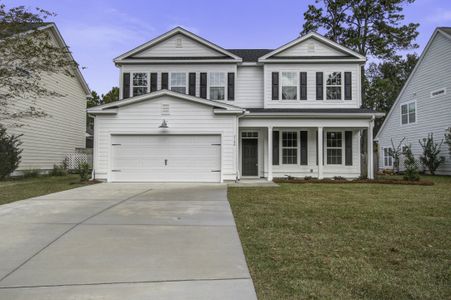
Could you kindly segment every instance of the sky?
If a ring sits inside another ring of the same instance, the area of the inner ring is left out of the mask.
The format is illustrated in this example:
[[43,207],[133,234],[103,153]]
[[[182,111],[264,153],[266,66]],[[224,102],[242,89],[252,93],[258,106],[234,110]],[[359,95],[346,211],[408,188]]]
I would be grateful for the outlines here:
[[[58,15],[52,19],[56,24],[78,63],[82,68],[82,72],[91,89],[96,91],[100,94],[108,92],[112,87],[119,85],[119,72],[112,61],[116,57],[133,48],[177,26],[181,26],[224,48],[276,48],[290,41],[298,36],[303,24],[303,14],[314,0],[305,1],[297,0],[229,0],[225,1],[197,0],[126,0],[7,0],[3,2],[9,7],[21,5],[32,8],[39,7],[56,13]],[[406,17],[405,22],[420,23],[418,42],[420,48],[411,51],[420,54],[435,28],[441,26],[451,26],[451,0],[417,0],[412,4],[406,5],[404,12]]]

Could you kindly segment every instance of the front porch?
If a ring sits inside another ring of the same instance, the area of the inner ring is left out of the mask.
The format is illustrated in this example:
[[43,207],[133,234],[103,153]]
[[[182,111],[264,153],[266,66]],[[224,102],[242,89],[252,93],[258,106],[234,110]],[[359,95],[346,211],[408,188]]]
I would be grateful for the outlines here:
[[366,163],[366,170],[362,171],[362,140],[367,141],[364,149],[369,162],[373,162],[373,144],[372,131],[373,121],[366,119],[345,120],[279,119],[244,119],[240,120],[239,137],[239,157],[238,162],[239,178],[245,179],[256,178],[264,178],[271,181],[273,178],[290,176],[295,177],[333,178],[337,176],[347,178],[357,178],[364,175],[373,180],[373,167],[372,163]]

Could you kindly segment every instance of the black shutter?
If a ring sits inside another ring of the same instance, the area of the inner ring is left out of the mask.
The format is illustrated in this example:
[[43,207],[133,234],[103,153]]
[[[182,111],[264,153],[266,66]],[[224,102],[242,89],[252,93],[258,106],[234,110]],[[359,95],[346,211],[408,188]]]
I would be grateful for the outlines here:
[[350,166],[352,166],[352,155],[353,157],[352,148],[352,131],[345,131],[345,165]]
[[158,74],[156,73],[151,73],[150,76],[150,92],[158,91],[157,90],[157,78]]
[[345,82],[344,92],[345,96],[344,99],[347,100],[352,100],[352,73],[350,72],[345,72],[344,75]]
[[231,72],[232,73],[228,73],[227,78],[227,85],[228,91],[227,89],[228,100],[234,100],[235,98],[235,73]]
[[272,164],[275,165],[279,165],[279,131],[274,131],[272,132],[273,140],[273,149]]
[[307,72],[300,72],[300,100],[307,100]]
[[189,95],[194,96],[196,95],[196,73],[189,73]]
[[324,96],[323,93],[323,72],[316,72],[316,100],[323,100]]
[[123,73],[123,97],[121,98],[125,99],[130,97],[130,73]]
[[303,165],[308,165],[308,132],[306,131],[300,131],[300,164]]
[[207,97],[207,73],[200,73],[200,97],[206,99]]
[[168,89],[168,73],[162,73],[161,76],[161,89]]
[[272,72],[272,100],[278,100],[279,98],[279,73],[277,72]]

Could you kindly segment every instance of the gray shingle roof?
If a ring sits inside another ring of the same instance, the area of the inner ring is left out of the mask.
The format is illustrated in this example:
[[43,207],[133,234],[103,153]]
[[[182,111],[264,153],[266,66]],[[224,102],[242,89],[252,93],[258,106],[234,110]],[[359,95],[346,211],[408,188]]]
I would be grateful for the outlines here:
[[228,51],[242,58],[244,63],[245,62],[257,62],[259,57],[261,57],[270,52],[274,50],[270,49],[225,49]]

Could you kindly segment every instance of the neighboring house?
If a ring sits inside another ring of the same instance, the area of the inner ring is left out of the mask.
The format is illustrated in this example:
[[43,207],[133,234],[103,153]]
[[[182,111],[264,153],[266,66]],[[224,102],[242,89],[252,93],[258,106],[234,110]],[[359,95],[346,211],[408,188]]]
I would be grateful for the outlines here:
[[[277,49],[224,49],[182,28],[178,27],[118,57],[114,61],[120,70],[121,101],[92,108],[87,111],[95,116],[94,171],[96,178],[111,181],[198,181],[219,182],[244,178],[267,178],[293,176],[331,177],[338,176],[353,178],[361,176],[361,140],[363,131],[369,129],[369,155],[372,162],[372,131],[374,119],[383,115],[367,109],[361,109],[361,67],[366,58],[315,33],[302,36]],[[373,177],[372,164],[368,164],[368,176]]]
[[[380,148],[379,169],[392,169],[393,161],[389,154],[389,150],[392,146],[391,139],[396,147],[404,137],[404,144],[411,144],[413,153],[418,159],[422,152],[419,140],[427,137],[429,133],[433,133],[435,142],[439,142],[444,138],[445,130],[451,126],[451,27],[439,27],[434,32],[423,52],[390,111],[376,137]],[[451,160],[448,154],[448,146],[443,143],[440,154],[446,157],[445,163],[437,170],[437,174],[451,174]],[[404,168],[403,163],[400,164],[401,170]]]
[[[75,152],[75,148],[85,148],[86,116],[86,98],[90,91],[80,71],[76,69],[74,78],[63,74],[43,75],[42,84],[64,96],[50,97],[45,97],[36,99],[36,105],[44,110],[48,116],[41,118],[24,119],[20,121],[25,125],[17,128],[9,128],[8,132],[16,134],[24,134],[20,139],[22,143],[21,148],[23,149],[21,162],[15,174],[20,174],[22,170],[30,169],[51,170],[54,164],[61,164],[67,154]],[[33,30],[49,30],[55,42],[63,47],[67,47],[55,24],[51,23],[47,23]],[[24,99],[20,99],[20,105],[26,105],[31,100]]]

